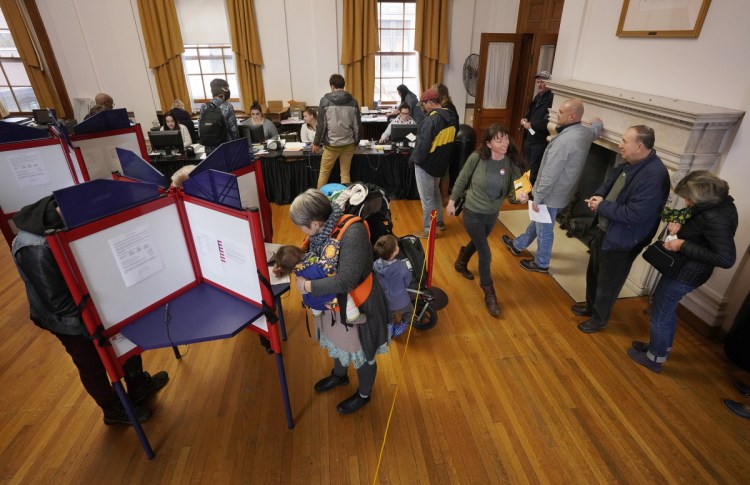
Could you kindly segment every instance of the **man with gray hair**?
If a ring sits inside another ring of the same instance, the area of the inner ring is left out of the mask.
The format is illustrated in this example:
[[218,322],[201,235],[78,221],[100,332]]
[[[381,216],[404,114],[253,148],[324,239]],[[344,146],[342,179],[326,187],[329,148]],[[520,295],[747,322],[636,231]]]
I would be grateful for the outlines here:
[[229,101],[231,93],[227,81],[216,77],[210,84],[213,100],[201,106],[199,121],[199,136],[200,142],[205,148],[206,156],[224,142],[238,139],[239,135],[236,118],[233,106]]
[[586,302],[573,305],[572,310],[576,315],[591,317],[577,326],[584,333],[593,333],[606,328],[613,307],[630,271],[633,261],[655,235],[670,188],[668,171],[654,149],[655,137],[653,129],[643,124],[631,127],[625,132],[619,145],[619,152],[625,162],[617,168],[586,202],[591,210],[596,213],[595,223],[596,233],[590,247],[590,255],[586,277]]
[[581,121],[584,111],[584,104],[578,99],[569,99],[562,103],[558,110],[557,136],[551,141],[544,152],[540,167],[539,177],[532,189],[533,200],[532,209],[539,213],[539,205],[545,204],[550,217],[550,223],[531,221],[524,234],[515,239],[502,235],[502,241],[511,253],[517,256],[537,238],[537,253],[534,259],[525,259],[520,261],[521,267],[526,270],[544,273],[548,273],[554,236],[554,226],[557,212],[569,204],[578,186],[591,144],[601,133],[603,126],[601,119],[593,118],[590,129],[582,125]]

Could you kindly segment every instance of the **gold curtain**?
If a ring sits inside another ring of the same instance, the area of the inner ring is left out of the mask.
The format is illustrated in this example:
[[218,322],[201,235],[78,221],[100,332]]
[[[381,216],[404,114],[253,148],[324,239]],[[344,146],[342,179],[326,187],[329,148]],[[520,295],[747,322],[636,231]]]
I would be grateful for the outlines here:
[[170,109],[175,99],[179,99],[189,106],[189,95],[181,55],[185,51],[175,7],[173,0],[138,0],[138,7],[150,68],[154,70],[162,111],[166,112]]
[[375,66],[375,53],[379,50],[377,16],[377,0],[345,0],[343,8],[343,27],[341,64],[344,64],[344,75],[346,82],[346,88],[358,102],[362,106],[372,106],[374,98]]
[[416,15],[415,50],[420,53],[419,70],[421,91],[424,91],[436,83],[442,83],[444,65],[448,64],[448,38],[449,32],[448,17],[450,8],[448,0],[416,0]]
[[55,109],[59,118],[64,118],[73,114],[65,110],[44,60],[38,57],[34,45],[34,40],[27,24],[29,18],[26,11],[21,9],[17,0],[0,0],[0,8],[1,8],[26,71],[40,107],[50,107]]
[[257,100],[262,105],[266,103],[261,69],[263,64],[253,0],[227,0],[232,49],[236,53],[237,64],[236,68],[240,94],[245,111],[249,113],[249,107],[253,100]]

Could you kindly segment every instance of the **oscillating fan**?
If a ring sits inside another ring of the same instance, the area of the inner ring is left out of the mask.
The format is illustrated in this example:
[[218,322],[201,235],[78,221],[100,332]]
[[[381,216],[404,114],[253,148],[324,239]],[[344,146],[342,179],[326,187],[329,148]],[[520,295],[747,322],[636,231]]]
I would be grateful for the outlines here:
[[463,66],[463,84],[468,94],[475,97],[476,95],[476,87],[478,74],[479,54],[470,54],[466,59]]

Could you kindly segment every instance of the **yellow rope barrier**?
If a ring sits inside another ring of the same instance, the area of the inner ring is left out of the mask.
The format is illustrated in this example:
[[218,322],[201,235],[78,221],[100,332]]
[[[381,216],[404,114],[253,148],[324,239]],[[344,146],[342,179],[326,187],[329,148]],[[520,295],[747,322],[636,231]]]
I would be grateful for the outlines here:
[[[419,283],[417,287],[417,293],[415,303],[410,322],[403,354],[401,361],[401,369],[403,370],[407,355],[408,348],[414,320],[417,312],[417,302],[422,292],[422,283],[426,270],[427,265],[428,253],[425,251],[425,259],[422,266],[422,270],[419,279]],[[387,421],[376,468],[372,484],[377,483],[377,479],[382,460],[389,429],[395,406],[400,387],[400,384],[397,383],[394,395],[392,401]],[[431,214],[431,220],[436,219],[436,214],[434,210]],[[434,224],[431,223],[429,236],[431,237]]]

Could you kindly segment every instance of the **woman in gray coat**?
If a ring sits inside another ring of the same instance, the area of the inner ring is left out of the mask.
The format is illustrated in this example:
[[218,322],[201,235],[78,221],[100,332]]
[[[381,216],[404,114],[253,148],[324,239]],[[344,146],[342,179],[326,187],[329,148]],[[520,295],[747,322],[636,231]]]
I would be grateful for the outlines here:
[[[347,368],[351,362],[357,371],[359,384],[357,391],[352,396],[338,404],[337,409],[342,414],[352,413],[369,402],[377,371],[375,354],[387,352],[388,338],[388,314],[386,302],[376,278],[372,278],[373,252],[368,233],[363,223],[357,222],[347,227],[341,236],[337,270],[335,275],[322,279],[310,280],[297,276],[296,287],[303,294],[339,294],[338,301],[346,301],[346,294],[360,291],[359,286],[368,278],[373,284],[359,308],[366,321],[355,325],[347,324],[338,309],[324,311],[319,317],[315,317],[316,338],[334,360],[334,366],[331,374],[315,383],[316,392],[325,392],[335,387],[348,384]],[[309,250],[320,256],[330,241],[332,232],[337,229],[342,212],[339,206],[332,204],[318,189],[310,189],[295,198],[291,205],[290,216],[293,223],[308,236]]]

